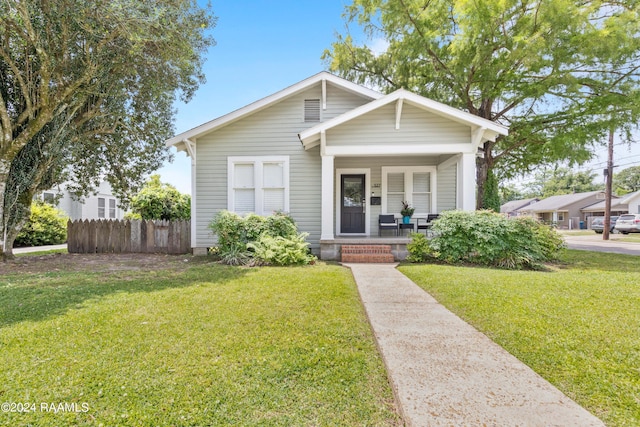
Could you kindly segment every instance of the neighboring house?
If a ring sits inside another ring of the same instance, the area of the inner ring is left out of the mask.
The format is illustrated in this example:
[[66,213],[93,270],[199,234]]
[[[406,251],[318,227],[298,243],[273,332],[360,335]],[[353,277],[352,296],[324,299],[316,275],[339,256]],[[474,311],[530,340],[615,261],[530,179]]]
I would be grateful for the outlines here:
[[562,195],[552,196],[517,210],[517,213],[531,216],[546,223],[555,225],[559,228],[566,229],[576,229],[580,228],[580,223],[585,221],[585,215],[582,210],[587,207],[604,199],[604,191],[591,191],[593,192],[577,193]]
[[507,202],[500,207],[500,213],[505,214],[509,217],[518,216],[519,213],[518,210],[530,205],[539,201],[539,198],[528,198],[530,199],[515,200]]
[[476,155],[482,143],[508,133],[505,127],[401,89],[385,96],[324,71],[272,95],[169,139],[167,144],[187,153],[192,163],[192,245],[195,253],[203,253],[215,242],[208,225],[216,213],[224,209],[243,214],[251,212],[266,214],[279,210],[289,212],[296,221],[300,230],[310,234],[308,240],[313,251],[328,259],[336,256],[335,245],[339,238],[348,237],[368,238],[378,235],[378,215],[386,212],[399,216],[402,201],[407,200],[416,208],[414,218],[451,209],[475,210]]
[[[611,215],[619,216],[619,215],[627,213],[640,213],[640,191],[631,193],[617,197],[612,197],[611,206]],[[582,209],[588,219],[589,217],[604,216],[605,212],[605,200],[599,202]]]
[[124,211],[119,207],[119,202],[116,196],[112,195],[112,190],[110,185],[107,181],[103,181],[97,189],[97,193],[89,196],[80,201],[66,189],[65,184],[61,185],[60,189],[52,189],[43,192],[40,197],[43,201],[54,204],[59,209],[65,212],[71,220],[115,219],[123,219],[124,215]]

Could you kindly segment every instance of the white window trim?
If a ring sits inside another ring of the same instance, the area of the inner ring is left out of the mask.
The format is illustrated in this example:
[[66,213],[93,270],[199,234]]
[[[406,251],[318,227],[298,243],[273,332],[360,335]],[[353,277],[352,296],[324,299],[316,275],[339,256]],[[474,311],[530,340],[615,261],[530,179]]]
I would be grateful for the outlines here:
[[396,214],[399,218],[400,207],[395,208],[390,212],[387,205],[388,174],[393,173],[404,173],[405,183],[405,198],[411,206],[413,202],[412,198],[413,180],[413,173],[430,173],[430,189],[431,197],[430,204],[432,212],[422,213],[416,213],[415,217],[422,217],[427,214],[432,213],[437,213],[437,166],[399,166],[387,167],[383,166],[381,169],[382,177],[382,182],[381,195],[382,199],[381,206],[381,212],[384,214]]
[[254,182],[255,196],[254,204],[257,215],[269,215],[273,212],[263,212],[262,210],[264,199],[264,189],[262,184],[263,176],[263,163],[283,163],[284,197],[284,212],[290,212],[290,203],[289,196],[290,192],[289,163],[289,156],[231,156],[227,158],[228,167],[227,176],[227,209],[231,211],[235,212],[234,174],[234,169],[236,164],[254,164]]

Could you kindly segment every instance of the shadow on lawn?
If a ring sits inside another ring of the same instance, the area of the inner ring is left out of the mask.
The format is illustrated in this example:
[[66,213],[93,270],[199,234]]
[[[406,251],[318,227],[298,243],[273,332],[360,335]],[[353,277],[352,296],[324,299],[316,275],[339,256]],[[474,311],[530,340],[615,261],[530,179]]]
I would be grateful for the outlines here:
[[121,271],[113,273],[101,272],[83,272],[33,274],[0,278],[0,328],[24,321],[38,321],[63,314],[71,309],[81,307],[85,301],[100,298],[120,292],[135,293],[146,292],[150,293],[173,288],[184,288],[201,283],[213,283],[222,285],[227,282],[244,276],[249,270],[244,268],[231,267],[217,264],[209,264],[177,270],[169,269],[149,271]]

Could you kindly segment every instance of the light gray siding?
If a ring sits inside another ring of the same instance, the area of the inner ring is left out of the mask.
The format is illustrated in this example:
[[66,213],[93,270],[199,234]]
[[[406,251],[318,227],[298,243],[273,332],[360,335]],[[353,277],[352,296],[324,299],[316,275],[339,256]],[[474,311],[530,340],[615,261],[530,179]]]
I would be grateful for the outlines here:
[[449,210],[453,210],[457,208],[457,162],[444,168],[438,168],[437,179],[437,189],[438,201],[437,208],[438,212]]
[[[231,156],[289,156],[290,176],[290,213],[298,224],[300,230],[310,233],[309,240],[312,248],[319,248],[321,208],[321,159],[318,147],[305,151],[297,135],[303,130],[318,123],[304,123],[304,99],[321,98],[321,84],[285,99],[278,103],[244,118],[207,135],[197,140],[196,195],[196,243],[198,247],[212,246],[216,241],[207,226],[216,213],[227,208],[227,158]],[[321,120],[327,120],[365,103],[369,100],[341,90],[327,83],[327,109],[321,112]]]
[[405,103],[401,114],[400,129],[395,130],[395,104],[387,105],[336,127],[327,131],[327,145],[356,145],[423,144],[469,143],[471,136],[471,130],[469,126],[465,126],[451,120],[443,118],[435,114],[420,109]]

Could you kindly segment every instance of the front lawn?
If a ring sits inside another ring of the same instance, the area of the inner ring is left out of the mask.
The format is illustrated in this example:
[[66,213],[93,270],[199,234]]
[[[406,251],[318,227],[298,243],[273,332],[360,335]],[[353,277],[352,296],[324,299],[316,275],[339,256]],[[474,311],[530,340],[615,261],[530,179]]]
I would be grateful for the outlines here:
[[89,265],[85,269],[65,264],[74,255],[58,255],[57,267],[44,272],[30,264],[19,267],[25,271],[0,271],[0,402],[15,402],[15,410],[25,410],[25,402],[30,413],[6,412],[0,414],[0,424],[51,426],[78,425],[130,426],[279,425],[395,425],[399,423],[384,368],[359,301],[355,284],[348,269],[323,264],[311,267],[250,269],[229,267],[179,257],[158,257],[156,262],[102,263],[99,256],[83,256]]
[[431,294],[441,303],[477,328],[609,425],[614,426],[640,426],[640,257],[634,256],[568,250],[563,259],[564,264],[548,272],[516,271],[437,265],[403,265],[399,269]]

